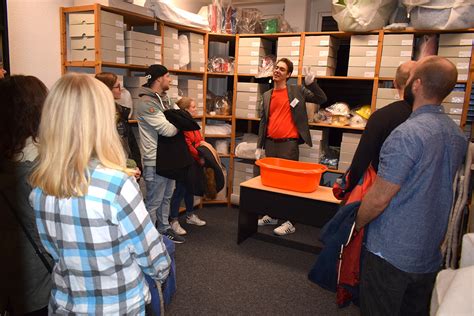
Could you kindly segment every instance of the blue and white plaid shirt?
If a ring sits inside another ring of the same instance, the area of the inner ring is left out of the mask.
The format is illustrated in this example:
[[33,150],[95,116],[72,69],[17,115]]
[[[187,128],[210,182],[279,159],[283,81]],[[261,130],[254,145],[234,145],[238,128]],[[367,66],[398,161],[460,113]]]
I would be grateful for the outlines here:
[[149,290],[143,272],[160,281],[165,280],[169,273],[170,259],[161,236],[154,227],[145,208],[139,188],[135,180],[119,171],[97,166],[91,168],[91,179],[86,196],[63,199],[45,195],[41,189],[35,187],[30,195],[30,202],[35,211],[38,230],[42,243],[55,260],[55,264],[52,275],[53,281],[52,295],[50,301],[50,313],[144,315],[146,303],[150,301]]

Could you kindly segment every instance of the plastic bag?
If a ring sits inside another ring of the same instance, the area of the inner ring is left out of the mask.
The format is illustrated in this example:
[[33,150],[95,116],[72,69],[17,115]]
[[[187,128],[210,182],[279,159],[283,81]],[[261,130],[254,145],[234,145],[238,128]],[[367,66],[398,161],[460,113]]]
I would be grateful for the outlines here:
[[216,33],[221,33],[221,29],[223,21],[222,12],[222,5],[221,1],[217,0],[213,0],[213,3],[209,5],[208,14],[208,19],[209,23],[210,31]]
[[276,60],[276,57],[273,55],[268,55],[264,57],[263,57],[260,64],[258,68],[258,74],[254,77],[258,78],[261,78],[270,77],[273,75],[273,71]]
[[227,34],[235,34],[237,31],[237,9],[233,8],[230,4],[225,8],[222,8],[222,23],[221,32]]
[[396,0],[347,0],[343,1],[339,0],[332,0],[332,15],[338,24],[339,31],[369,31],[383,28],[387,23],[390,16],[398,4]]
[[250,34],[261,33],[260,26],[260,21],[262,18],[262,13],[258,9],[252,8],[245,8],[247,9],[242,9],[238,11],[237,18],[237,25],[238,33],[243,34]]
[[156,17],[161,20],[178,24],[209,30],[209,24],[207,20],[201,16],[185,10],[179,8],[164,0],[146,0],[144,7],[149,8],[154,11]]
[[474,27],[474,2],[470,0],[402,0],[410,16],[411,25],[416,29],[444,30],[463,29]]
[[232,57],[210,57],[208,61],[208,70],[209,72],[222,73],[233,73],[234,71],[234,58]]
[[280,33],[278,19],[276,18],[271,18],[273,19],[269,19],[263,20],[261,21],[262,25],[263,33],[269,34],[276,33]]

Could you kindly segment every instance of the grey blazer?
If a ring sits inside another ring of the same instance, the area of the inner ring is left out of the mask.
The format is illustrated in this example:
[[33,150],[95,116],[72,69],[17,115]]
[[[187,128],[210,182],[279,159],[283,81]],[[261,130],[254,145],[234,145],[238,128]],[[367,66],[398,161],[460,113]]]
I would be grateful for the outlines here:
[[[316,82],[306,87],[304,86],[291,85],[287,86],[289,100],[290,104],[295,98],[299,101],[294,108],[290,106],[293,120],[297,128],[299,135],[299,143],[305,143],[312,147],[312,140],[309,132],[308,119],[306,109],[306,102],[310,102],[320,104],[325,103],[327,99],[326,95]],[[257,148],[263,148],[264,146],[267,133],[267,128],[271,97],[273,90],[272,89],[263,94],[263,104],[260,115],[260,121],[258,139]]]

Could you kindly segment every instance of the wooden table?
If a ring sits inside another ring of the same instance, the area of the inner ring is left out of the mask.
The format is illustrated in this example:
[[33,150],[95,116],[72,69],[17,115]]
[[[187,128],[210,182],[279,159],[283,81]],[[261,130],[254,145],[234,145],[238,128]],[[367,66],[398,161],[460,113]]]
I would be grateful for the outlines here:
[[[240,183],[240,206],[238,224],[238,234],[237,243],[240,244],[249,237],[253,236],[268,241],[275,241],[275,237],[257,233],[257,228],[258,216],[267,214],[273,218],[288,220],[317,227],[322,227],[337,211],[340,201],[333,197],[332,188],[320,186],[316,191],[309,193],[303,193],[279,189],[263,185],[259,176]],[[278,243],[308,251],[314,252],[318,252],[319,248],[314,245],[310,246],[281,238],[277,238]]]

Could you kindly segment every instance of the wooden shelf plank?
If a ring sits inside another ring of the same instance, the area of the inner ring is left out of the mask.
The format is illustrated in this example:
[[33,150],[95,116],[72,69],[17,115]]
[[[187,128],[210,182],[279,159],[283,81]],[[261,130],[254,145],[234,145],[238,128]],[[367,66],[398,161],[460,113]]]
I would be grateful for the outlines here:
[[216,134],[206,134],[205,133],[204,138],[231,138],[231,135],[230,134],[226,135]]
[[230,115],[214,115],[206,114],[205,117],[207,119],[225,120],[231,120],[232,118],[232,116]]
[[203,198],[202,203],[203,204],[225,204],[229,202],[226,200],[204,200]]
[[372,81],[376,78],[372,77],[373,78],[364,77],[356,77],[338,76],[316,76],[317,79],[322,79],[322,80],[326,79],[335,80],[359,80]]
[[205,72],[196,71],[192,70],[188,70],[172,69],[168,69],[170,73],[178,73],[185,74],[196,75],[200,75],[200,76],[205,74]]
[[346,126],[342,126],[334,125],[326,123],[309,123],[310,126],[323,127],[334,128],[341,129],[358,130],[362,131],[366,128],[356,127]]
[[241,120],[257,121],[260,121],[260,118],[247,118],[237,117],[234,119],[238,120],[236,119]]
[[223,73],[211,72],[207,72],[208,77],[233,77],[234,75],[234,73]]
[[303,33],[299,33],[293,32],[291,33],[268,33],[248,34],[238,34],[239,37],[258,37],[265,38],[276,39],[279,37],[299,36]]

